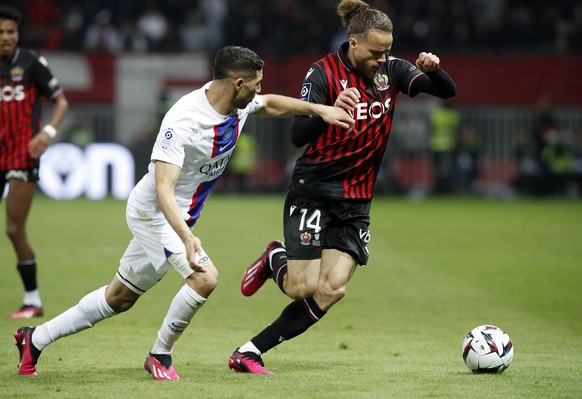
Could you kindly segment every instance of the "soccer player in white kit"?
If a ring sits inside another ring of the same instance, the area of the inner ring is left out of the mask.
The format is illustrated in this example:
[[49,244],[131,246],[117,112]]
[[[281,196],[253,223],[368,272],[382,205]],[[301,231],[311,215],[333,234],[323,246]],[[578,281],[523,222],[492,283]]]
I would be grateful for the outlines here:
[[273,116],[320,115],[327,123],[348,128],[353,127],[354,121],[342,108],[311,103],[279,95],[259,95],[261,88],[263,61],[252,51],[243,47],[227,46],[219,51],[214,60],[212,81],[179,99],[164,117],[152,153],[148,172],[133,189],[127,203],[126,218],[133,237],[120,261],[120,265],[111,283],[88,294],[76,305],[38,327],[22,327],[14,333],[20,356],[18,367],[20,375],[36,375],[36,364],[42,350],[58,339],[90,328],[100,321],[130,309],[142,295],[156,284],[171,269],[175,269],[186,281],[172,301],[150,352],[145,359],[144,368],[157,380],[180,380],[171,358],[174,344],[216,287],[218,272],[213,262],[204,251],[200,240],[192,231],[208,195],[224,171],[248,115],[252,113]]

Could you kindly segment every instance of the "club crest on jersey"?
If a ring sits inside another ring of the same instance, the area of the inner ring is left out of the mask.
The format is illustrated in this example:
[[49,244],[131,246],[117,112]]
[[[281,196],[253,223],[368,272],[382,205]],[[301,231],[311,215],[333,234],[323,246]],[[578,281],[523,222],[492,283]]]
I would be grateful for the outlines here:
[[11,80],[16,82],[18,81],[22,81],[24,73],[24,69],[23,68],[19,66],[14,66],[10,71],[11,76]]
[[311,83],[304,83],[301,89],[300,99],[305,101],[309,101],[309,99],[311,88]]
[[388,89],[389,87],[389,79],[387,75],[383,74],[376,74],[373,80],[378,89],[378,90],[383,91]]
[[311,234],[308,232],[303,232],[300,236],[300,243],[305,246],[310,245],[312,238]]
[[168,128],[163,134],[163,139],[162,137],[161,143],[167,145],[174,145],[176,140],[176,135],[173,130],[172,128]]
[[229,126],[226,130],[226,131],[223,136],[223,140],[227,141],[231,141],[230,140],[233,130],[232,126]]

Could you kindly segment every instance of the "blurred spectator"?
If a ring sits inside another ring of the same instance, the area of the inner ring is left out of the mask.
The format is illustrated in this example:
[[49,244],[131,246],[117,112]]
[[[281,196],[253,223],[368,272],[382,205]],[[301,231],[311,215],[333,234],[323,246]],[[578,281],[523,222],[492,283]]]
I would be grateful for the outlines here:
[[160,11],[155,1],[148,1],[146,4],[144,13],[137,19],[137,27],[140,32],[144,34],[148,41],[150,50],[155,52],[163,50],[163,45],[165,42],[166,35],[168,32],[168,23],[165,16]]
[[29,46],[43,50],[50,50],[59,49],[62,43],[64,32],[60,22],[61,10],[60,4],[53,0],[30,0],[26,2],[24,10],[24,18],[27,22],[27,27],[23,32],[27,41],[31,44]]
[[548,96],[542,95],[536,99],[535,109],[533,133],[536,145],[538,157],[540,157],[541,152],[546,145],[548,140],[548,136],[556,129],[551,102]]
[[204,22],[200,10],[196,8],[192,8],[187,11],[185,21],[179,28],[179,34],[183,48],[188,51],[201,51],[210,50],[209,43],[212,37],[211,31],[208,28]]
[[92,143],[95,142],[96,136],[90,121],[83,117],[77,117],[74,121],[71,126],[63,136],[62,139],[65,142],[69,142],[83,148]]
[[227,25],[227,41],[233,44],[253,48],[258,48],[258,43],[268,36],[263,36],[263,21],[261,8],[259,4],[242,0],[230,0],[230,14],[237,17],[231,19]]
[[542,164],[545,170],[544,179],[544,194],[560,196],[567,194],[570,183],[572,180],[572,174],[574,163],[574,151],[571,144],[563,132],[553,131],[548,135],[547,144],[543,149],[541,155]]
[[126,52],[145,53],[149,51],[149,43],[147,37],[138,29],[134,20],[130,18],[126,18],[121,22],[120,33],[120,38],[123,51]]
[[237,142],[236,147],[229,162],[228,176],[227,180],[231,181],[231,188],[236,191],[243,192],[251,191],[253,188],[251,179],[257,165],[258,155],[258,144],[255,138],[247,132],[241,132],[240,136]]
[[209,35],[206,47],[209,52],[214,52],[224,46],[225,42],[224,28],[223,24],[227,17],[229,8],[226,0],[199,0],[199,5],[203,15],[203,21]]
[[479,192],[477,185],[481,170],[479,146],[477,133],[474,127],[465,126],[461,130],[455,152],[456,159],[455,176],[455,183],[456,193],[462,195],[473,195]]
[[453,192],[453,176],[455,165],[454,151],[457,145],[457,135],[460,127],[461,119],[459,111],[455,109],[449,101],[444,101],[443,106],[432,111],[429,117],[430,134],[429,141],[429,146],[432,154],[435,179],[433,191],[436,194],[448,194]]
[[518,133],[517,139],[514,152],[517,165],[517,173],[511,184],[514,191],[519,195],[539,195],[542,191],[542,169],[538,153],[537,145],[532,134],[528,131],[523,131]]
[[110,10],[106,9],[101,9],[96,15],[93,22],[87,30],[84,43],[86,51],[93,53],[107,53],[112,54],[120,52],[122,48],[122,43],[120,34],[116,27],[112,23],[112,14]]
[[74,51],[82,47],[83,43],[83,37],[85,26],[84,14],[81,6],[75,4],[71,4],[64,7],[62,18],[62,26],[64,30],[64,34],[61,46],[61,50]]
[[[84,11],[83,26],[79,28],[79,4],[72,0],[2,0],[26,10],[27,19],[26,36],[22,38],[25,45],[33,47],[38,44],[75,51],[84,51],[82,43],[74,41],[73,31],[83,38],[98,10],[109,9],[114,29],[125,32],[130,25],[127,20],[137,21],[138,27],[149,39],[148,51],[163,52],[187,49],[173,39],[180,38],[182,26],[187,24],[185,16],[192,9],[197,10],[210,36],[205,48],[218,48],[227,43],[243,45],[263,51],[274,57],[289,56],[306,52],[322,54],[335,48],[343,36],[334,37],[333,33],[342,29],[334,16],[337,0],[281,0],[270,2],[251,0],[156,0],[121,2],[106,0],[87,0],[82,7]],[[582,49],[582,2],[571,0],[552,2],[537,0],[447,0],[433,2],[370,0],[369,4],[388,13],[396,26],[394,51],[400,54],[416,48],[438,48],[457,53],[488,51],[494,53],[512,52],[579,53]],[[132,34],[126,32],[124,50],[129,51],[143,51],[143,44],[128,45],[127,37],[134,38]],[[109,53],[115,50],[102,45]]]

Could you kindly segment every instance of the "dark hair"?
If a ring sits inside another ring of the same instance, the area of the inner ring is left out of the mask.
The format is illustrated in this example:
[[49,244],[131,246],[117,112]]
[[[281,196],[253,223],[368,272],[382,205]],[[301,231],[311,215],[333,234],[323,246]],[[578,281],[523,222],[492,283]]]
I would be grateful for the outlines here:
[[0,7],[0,19],[6,19],[14,21],[18,25],[19,25],[21,20],[21,16],[20,12],[15,9],[11,7]]
[[361,0],[342,0],[337,7],[337,13],[340,17],[343,25],[346,29],[349,36],[365,34],[371,30],[375,30],[389,33],[393,33],[393,24],[389,17],[381,11],[370,7],[370,5]]
[[233,74],[248,78],[256,76],[256,72],[262,69],[264,65],[264,61],[254,52],[247,48],[236,46],[227,46],[218,51],[215,57],[213,67],[213,79],[217,80],[226,78],[233,75]]

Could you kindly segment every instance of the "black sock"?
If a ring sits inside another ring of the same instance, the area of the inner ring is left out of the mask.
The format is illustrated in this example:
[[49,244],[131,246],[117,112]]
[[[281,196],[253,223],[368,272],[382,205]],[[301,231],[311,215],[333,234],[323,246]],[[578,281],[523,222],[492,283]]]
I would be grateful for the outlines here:
[[282,342],[293,338],[301,334],[318,321],[327,313],[320,309],[312,297],[307,299],[295,301],[290,304],[284,309],[279,318],[257,335],[251,341],[263,354]]
[[283,286],[283,281],[284,277],[287,272],[287,256],[286,251],[282,252],[279,252],[273,255],[272,260],[272,277],[275,282],[283,293],[285,293]]
[[34,259],[30,260],[24,261],[19,261],[17,264],[17,268],[26,291],[32,291],[37,289],[37,278],[36,280],[37,268],[36,263]]

